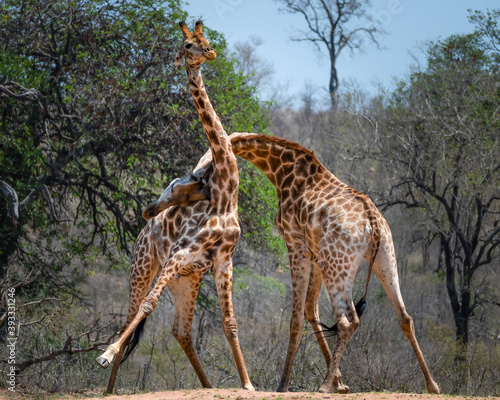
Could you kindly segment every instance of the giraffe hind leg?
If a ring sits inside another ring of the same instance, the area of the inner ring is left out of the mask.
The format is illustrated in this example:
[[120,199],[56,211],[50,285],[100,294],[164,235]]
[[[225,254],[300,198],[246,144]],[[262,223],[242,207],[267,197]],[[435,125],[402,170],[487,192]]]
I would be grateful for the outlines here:
[[405,336],[409,339],[426,381],[426,386],[429,393],[438,394],[440,391],[438,386],[432,377],[416,338],[413,321],[405,308],[400,289],[397,267],[392,244],[392,238],[389,245],[381,247],[374,266],[374,271],[381,283],[396,313],[399,324]]
[[349,256],[338,257],[333,263],[328,251],[324,250],[319,255],[320,264],[323,275],[323,280],[328,293],[337,322],[337,336],[336,347],[329,365],[327,374],[319,390],[322,393],[328,393],[332,388],[334,392],[341,393],[349,393],[349,387],[343,384],[341,380],[340,364],[342,356],[347,346],[349,341],[359,325],[359,318],[355,307],[352,301],[352,289],[357,270],[363,258],[362,252],[355,252]]
[[[330,336],[334,336],[338,334],[338,323],[335,323],[333,326],[329,327],[325,324],[320,322],[320,326],[322,327],[322,332],[327,335]],[[356,303],[355,308],[356,313],[359,319],[360,318],[361,318],[364,313],[365,310],[367,305],[365,298],[363,297]]]
[[306,300],[305,307],[305,317],[309,322],[316,337],[317,341],[326,363],[327,367],[332,359],[332,355],[325,337],[325,325],[320,322],[318,303],[321,288],[323,281],[321,270],[317,262],[316,261],[312,261]]
[[336,319],[337,317],[338,337],[336,347],[331,361],[329,365],[327,374],[319,390],[322,393],[329,393],[332,388],[334,392],[344,394],[349,392],[349,387],[341,382],[340,362],[349,341],[359,325],[359,319],[356,313],[355,308],[350,298],[350,292],[347,299],[344,297],[343,301],[335,301],[334,304]]

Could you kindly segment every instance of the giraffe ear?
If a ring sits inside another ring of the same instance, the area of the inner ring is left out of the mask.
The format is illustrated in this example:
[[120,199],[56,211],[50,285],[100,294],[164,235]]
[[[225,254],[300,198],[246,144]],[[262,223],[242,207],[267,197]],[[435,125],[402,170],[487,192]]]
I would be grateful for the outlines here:
[[184,50],[181,48],[177,54],[176,54],[174,62],[174,65],[179,69],[181,68],[183,59],[184,57]]

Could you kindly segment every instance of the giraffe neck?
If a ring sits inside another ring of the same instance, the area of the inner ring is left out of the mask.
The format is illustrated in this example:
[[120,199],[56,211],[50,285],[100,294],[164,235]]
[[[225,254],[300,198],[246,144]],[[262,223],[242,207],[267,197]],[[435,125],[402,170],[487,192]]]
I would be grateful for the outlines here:
[[196,107],[198,112],[204,129],[209,139],[210,143],[218,142],[220,134],[227,136],[218,116],[215,111],[210,101],[207,93],[205,87],[201,73],[200,67],[186,67],[190,90]]
[[315,178],[320,179],[326,176],[330,179],[338,181],[338,179],[326,169],[316,157],[313,152],[301,146],[283,139],[261,135],[254,135],[250,136],[243,135],[231,137],[231,140],[234,154],[246,159],[251,162],[264,173],[277,189],[279,198],[284,190],[289,189],[293,186],[298,186],[311,176]]
[[209,140],[214,169],[210,179],[210,184],[212,196],[211,204],[218,214],[224,214],[232,211],[237,212],[237,199],[239,178],[236,159],[232,151],[230,140],[213,108],[206,91],[201,74],[200,67],[194,67],[186,65],[187,75],[192,96],[206,134]]

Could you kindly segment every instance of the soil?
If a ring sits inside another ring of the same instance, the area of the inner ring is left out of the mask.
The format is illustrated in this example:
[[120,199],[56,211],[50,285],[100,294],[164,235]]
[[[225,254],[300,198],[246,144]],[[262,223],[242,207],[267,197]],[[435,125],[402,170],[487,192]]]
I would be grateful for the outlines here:
[[[471,400],[475,399],[500,400],[500,397],[482,397],[420,394],[404,393],[378,392],[369,392],[346,394],[324,394],[313,392],[289,392],[285,393],[267,392],[251,392],[240,389],[198,389],[194,390],[170,391],[129,395],[114,395],[105,397],[106,400],[321,400],[327,399],[338,400],[455,400]],[[84,395],[70,396],[51,394],[23,395],[18,393],[13,396],[9,396],[10,393],[2,390],[0,393],[0,398],[11,398],[17,400],[25,399],[48,400],[54,399],[61,400],[103,400],[102,394],[96,393],[88,394],[92,397],[84,397]]]

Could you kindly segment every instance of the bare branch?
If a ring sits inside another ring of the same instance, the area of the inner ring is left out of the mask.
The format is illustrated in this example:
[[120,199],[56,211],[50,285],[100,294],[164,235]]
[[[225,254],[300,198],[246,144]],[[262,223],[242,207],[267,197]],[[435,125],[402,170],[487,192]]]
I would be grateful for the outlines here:
[[0,188],[11,204],[11,208],[12,220],[14,226],[17,226],[17,222],[19,218],[19,203],[17,193],[12,187],[5,182],[1,180],[0,181]]
[[[108,328],[116,319],[116,314],[107,324],[101,327],[97,326],[99,320],[96,321],[91,328],[74,338],[70,334],[66,339],[62,349],[53,351],[45,356],[31,358],[22,362],[17,364],[16,373],[19,373],[31,366],[55,359],[60,356],[66,354],[71,355],[81,353],[86,353],[94,351],[102,351],[102,347],[109,345],[114,337],[116,336],[117,332],[115,332],[110,336],[106,338],[101,332]],[[77,342],[81,337],[86,337],[89,341],[87,347],[77,347]],[[91,334],[95,333],[96,335],[95,339],[91,339]],[[8,364],[6,359],[0,361],[0,363]]]
[[52,120],[79,118],[78,116],[74,115],[59,114],[57,115],[52,114],[47,104],[44,96],[37,90],[33,88],[26,88],[21,85],[17,83],[12,81],[8,81],[1,85],[0,86],[0,97],[10,97],[19,100],[25,100],[33,102],[37,102],[42,109],[46,118]]
[[34,195],[41,191],[42,191],[44,197],[49,206],[50,214],[54,222],[68,222],[73,220],[71,219],[59,219],[56,214],[54,204],[47,186],[43,184],[40,188],[32,189],[28,195],[23,201],[19,203],[17,193],[10,185],[5,182],[0,180],[0,188],[5,195],[11,203],[11,209],[12,219],[14,226],[16,226],[19,218],[19,210],[21,209],[31,202]]
[[43,298],[43,299],[36,301],[34,301],[23,304],[17,308],[16,312],[17,311],[21,310],[22,308],[34,305],[40,304],[47,301],[56,301],[60,302],[65,300],[57,298]]

